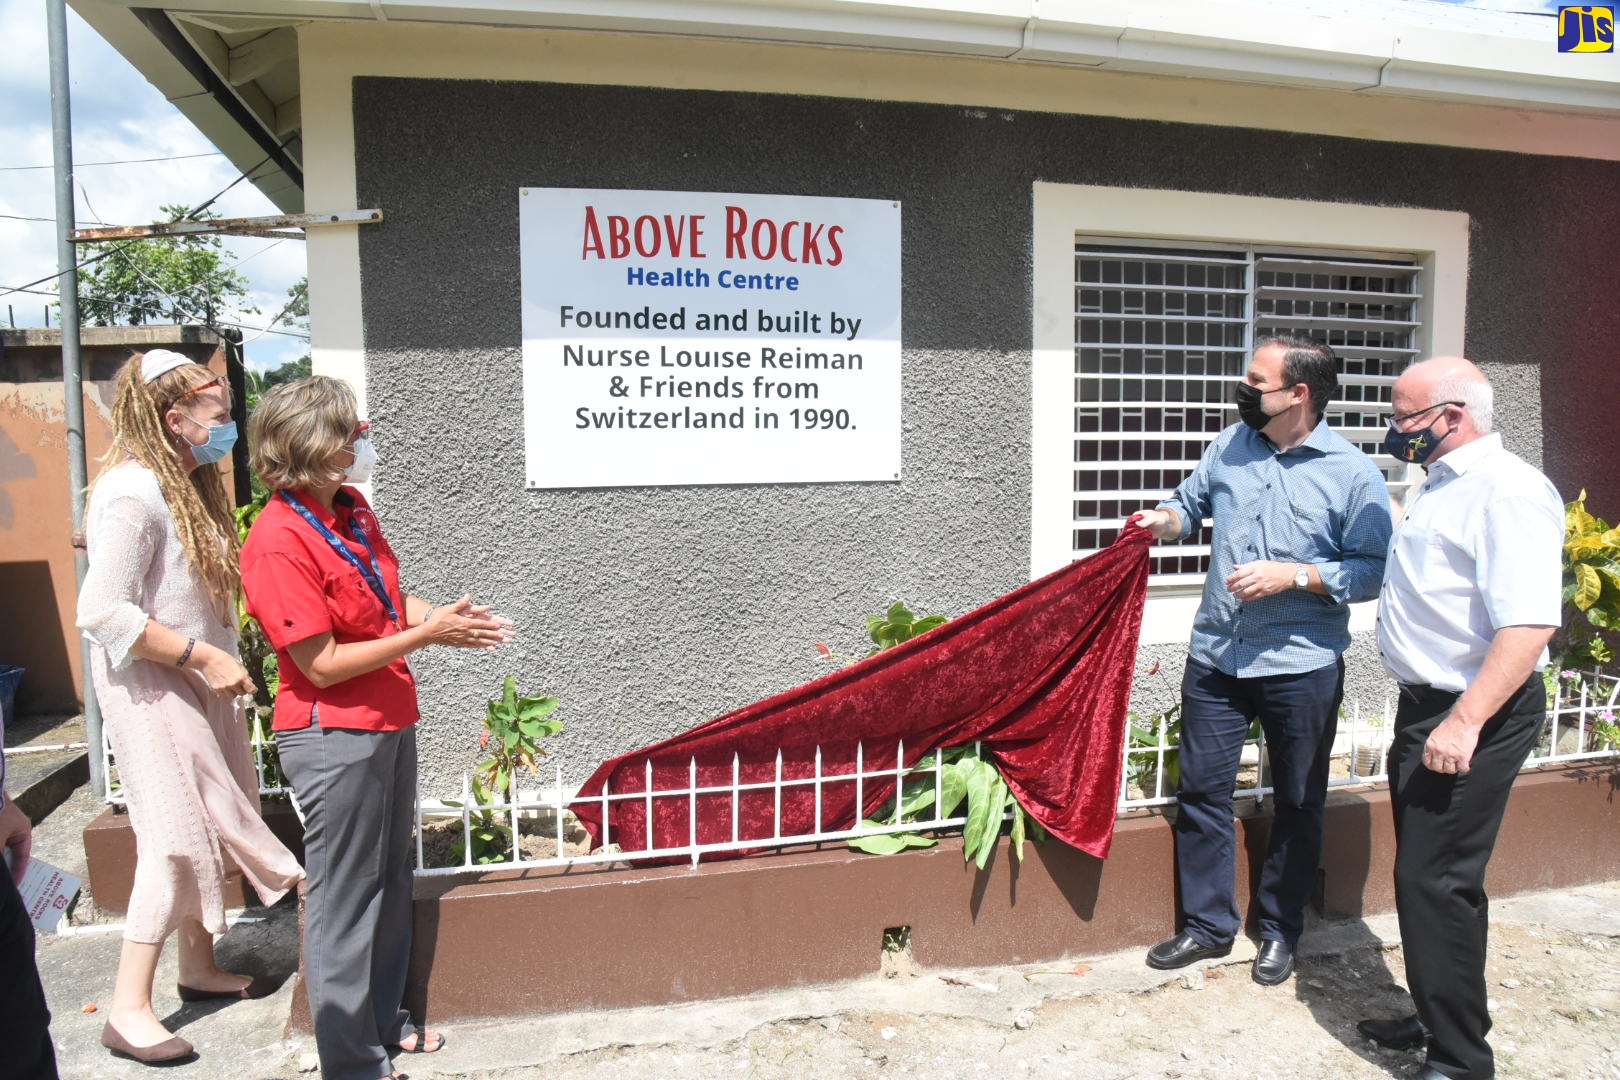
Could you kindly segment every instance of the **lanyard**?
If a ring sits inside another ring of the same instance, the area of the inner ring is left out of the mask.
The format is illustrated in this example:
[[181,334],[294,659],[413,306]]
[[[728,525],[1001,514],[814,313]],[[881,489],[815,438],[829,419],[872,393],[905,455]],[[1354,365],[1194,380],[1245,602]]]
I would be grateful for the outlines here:
[[289,492],[283,490],[278,493],[282,499],[310,525],[330,546],[356,569],[382,604],[390,619],[397,625],[399,620],[396,608],[386,588],[374,550],[364,528],[351,517],[350,527],[356,538],[367,550],[371,565],[364,564],[348,545]]

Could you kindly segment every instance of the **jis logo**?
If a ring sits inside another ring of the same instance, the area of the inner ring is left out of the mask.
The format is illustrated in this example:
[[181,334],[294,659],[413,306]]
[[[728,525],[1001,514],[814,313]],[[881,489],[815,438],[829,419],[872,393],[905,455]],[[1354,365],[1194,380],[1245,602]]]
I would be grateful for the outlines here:
[[1557,48],[1559,52],[1612,53],[1614,49],[1614,7],[1584,5],[1559,7],[1557,25]]

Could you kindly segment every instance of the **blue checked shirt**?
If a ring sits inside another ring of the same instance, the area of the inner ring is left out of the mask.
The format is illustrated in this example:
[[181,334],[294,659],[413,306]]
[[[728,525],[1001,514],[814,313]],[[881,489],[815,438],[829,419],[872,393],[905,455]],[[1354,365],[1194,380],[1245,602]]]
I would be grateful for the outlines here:
[[[1333,662],[1350,644],[1348,605],[1378,596],[1391,534],[1389,500],[1383,476],[1366,454],[1332,431],[1323,420],[1300,446],[1281,452],[1260,433],[1239,422],[1219,433],[1194,471],[1160,507],[1174,510],[1181,518],[1184,539],[1203,518],[1214,518],[1211,562],[1192,632],[1189,657],[1231,675],[1245,678],[1312,671]],[[1240,603],[1224,585],[1236,565],[1257,560],[1315,564],[1329,595],[1293,588],[1260,600]]]

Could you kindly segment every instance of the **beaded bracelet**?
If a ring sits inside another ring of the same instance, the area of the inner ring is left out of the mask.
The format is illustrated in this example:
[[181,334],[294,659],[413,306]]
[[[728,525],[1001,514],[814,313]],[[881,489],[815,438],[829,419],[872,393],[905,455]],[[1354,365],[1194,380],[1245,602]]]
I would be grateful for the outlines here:
[[196,638],[190,638],[184,650],[175,663],[177,666],[184,667],[192,652],[196,643]]

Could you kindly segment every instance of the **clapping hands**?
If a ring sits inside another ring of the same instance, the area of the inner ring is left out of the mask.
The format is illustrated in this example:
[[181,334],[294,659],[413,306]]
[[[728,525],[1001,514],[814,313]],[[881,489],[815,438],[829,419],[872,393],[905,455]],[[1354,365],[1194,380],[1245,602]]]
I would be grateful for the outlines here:
[[460,648],[477,648],[492,652],[500,645],[515,639],[515,623],[512,619],[493,613],[491,605],[475,605],[469,593],[454,603],[435,609],[425,623],[431,643]]

